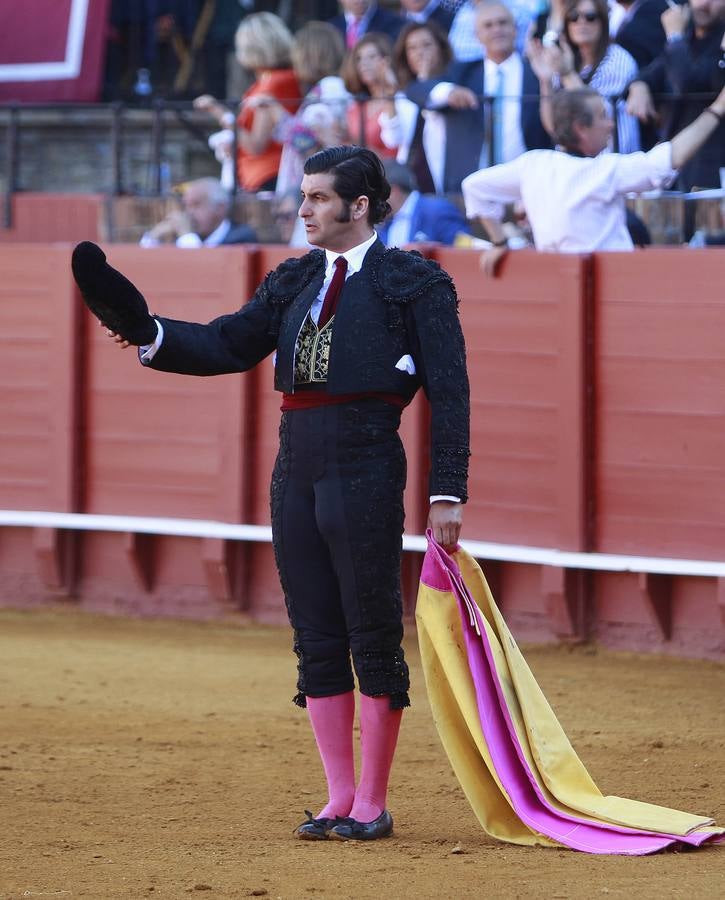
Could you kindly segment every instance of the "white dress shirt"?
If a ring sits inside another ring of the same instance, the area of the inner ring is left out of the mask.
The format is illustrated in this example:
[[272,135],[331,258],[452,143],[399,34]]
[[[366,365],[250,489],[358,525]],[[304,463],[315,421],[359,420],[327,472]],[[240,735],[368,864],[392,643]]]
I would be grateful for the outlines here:
[[[500,162],[509,162],[527,151],[521,126],[521,98],[523,86],[523,62],[519,53],[515,52],[500,64],[496,64],[488,58],[484,60],[484,84],[481,92],[493,97],[498,82],[499,70],[503,75],[503,144]],[[488,158],[489,148],[484,141],[480,164],[482,168],[490,164]]]
[[463,180],[462,189],[468,218],[484,217],[500,220],[507,203],[523,203],[533,234],[536,249],[553,252],[591,252],[601,250],[632,250],[633,244],[626,226],[625,194],[666,186],[677,173],[672,168],[671,143],[662,143],[646,153],[619,154],[603,153],[595,158],[577,157],[558,150],[531,150],[511,162],[473,173]]
[[[190,232],[179,235],[174,243],[177,248],[188,249],[194,249],[202,247],[211,247],[218,246],[222,243],[229,231],[231,224],[230,219],[224,219],[217,228],[204,239],[194,232]],[[162,246],[162,242],[147,233],[141,237],[139,245],[145,248],[153,248]]]
[[[395,116],[389,116],[384,112],[379,115],[382,142],[391,149],[397,148],[396,161],[407,166],[419,114],[423,114],[424,120],[422,139],[423,149],[436,192],[443,193],[443,183],[446,147],[446,124],[444,115],[432,109],[420,110],[419,106],[402,94],[395,97]],[[445,98],[454,86],[446,82]]]
[[400,247],[411,241],[411,226],[413,214],[421,193],[417,191],[412,191],[407,197],[399,209],[391,219],[388,231],[386,243],[387,247]]

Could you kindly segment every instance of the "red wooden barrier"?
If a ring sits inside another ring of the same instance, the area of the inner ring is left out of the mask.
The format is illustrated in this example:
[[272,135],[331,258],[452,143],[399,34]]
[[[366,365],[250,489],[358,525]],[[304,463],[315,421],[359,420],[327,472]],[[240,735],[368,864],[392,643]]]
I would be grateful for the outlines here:
[[[472,382],[472,479],[463,533],[466,538],[567,549],[724,559],[725,518],[719,500],[725,486],[723,431],[725,376],[721,253],[677,249],[581,258],[524,252],[508,258],[501,279],[485,279],[478,269],[478,254],[452,250],[436,251],[458,285]],[[268,524],[268,487],[277,444],[280,396],[273,391],[271,359],[245,375],[196,380],[143,370],[131,349],[119,352],[85,312],[73,291],[69,265],[71,245],[0,246],[3,280],[0,310],[0,350],[5,364],[0,375],[0,508],[147,515]],[[64,592],[88,608],[207,617],[244,608],[257,619],[280,622],[286,616],[269,545],[207,539],[7,527],[0,530],[0,604],[33,604]],[[592,635],[612,645],[716,656],[725,653],[725,579],[644,574],[592,574],[559,567],[486,562],[483,566],[518,638],[539,640]],[[289,253],[284,247],[232,248],[196,252],[111,245],[109,259],[140,285],[156,313],[203,321],[236,308],[248,298],[261,276]],[[422,533],[427,505],[427,408],[420,398],[404,415],[403,435],[408,455],[407,532]],[[418,561],[408,555],[405,574],[408,610],[412,603]]]
[[[664,251],[654,248],[643,254],[597,254],[594,263],[597,303],[594,333],[595,383],[595,545],[599,551],[703,559],[725,559],[725,353],[725,304],[722,291],[725,258],[718,251]],[[618,643],[624,627],[631,647],[663,645],[676,652],[694,646],[713,654],[723,643],[717,580],[628,575],[601,575],[596,578],[597,634],[603,640]]]
[[[87,512],[220,520],[232,522],[245,521],[248,485],[248,408],[245,382],[238,376],[203,378],[182,377],[146,370],[137,362],[135,349],[120,351],[88,315],[85,492],[83,508]],[[91,533],[84,536],[82,579],[93,593],[119,565],[118,557],[127,564],[114,588],[113,606],[135,603],[139,588],[146,593],[144,608],[208,615],[224,605],[240,601],[244,592],[243,569],[244,547],[219,540]],[[145,250],[117,244],[108,248],[109,261],[141,287],[153,312],[175,318],[204,322],[238,307],[248,297],[250,276],[249,253],[236,248],[192,251],[172,249]],[[117,562],[111,566],[109,553]]]
[[[2,281],[0,285],[0,354],[3,360],[0,377],[2,401],[0,456],[0,507],[18,509],[50,509],[69,512],[76,508],[78,492],[80,333],[81,314],[68,272],[67,248],[22,245],[2,254]],[[3,534],[0,543],[0,570],[8,572],[10,585],[26,593],[31,602],[43,599],[46,587],[56,592],[66,586],[73,558],[73,541],[55,529],[39,528]]]
[[511,256],[501,278],[491,279],[481,273],[478,254],[459,250],[440,250],[436,256],[455,281],[459,293],[461,317],[467,342],[472,411],[471,499],[466,510],[466,535],[479,539],[581,550],[588,549],[584,494],[587,458],[583,418],[585,391],[585,321],[589,299],[586,293],[587,258],[522,252]]
[[725,300],[723,293],[725,258],[720,251],[690,251],[685,259],[679,252],[646,250],[647,267],[638,254],[601,254],[596,257],[595,273],[598,302],[595,332],[596,383],[596,542],[600,551],[725,560],[725,351]]
[[101,241],[105,235],[105,206],[109,199],[102,195],[82,194],[53,194],[28,192],[13,194],[11,212],[12,223],[10,229],[0,228],[0,243],[30,242],[34,243],[65,242],[77,242],[83,240]]

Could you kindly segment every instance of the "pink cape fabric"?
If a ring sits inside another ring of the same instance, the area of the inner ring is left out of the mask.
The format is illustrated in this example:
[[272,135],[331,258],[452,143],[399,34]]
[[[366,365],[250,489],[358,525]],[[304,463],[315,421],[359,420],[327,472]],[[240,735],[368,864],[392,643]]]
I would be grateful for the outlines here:
[[468,662],[476,696],[481,728],[498,778],[516,814],[528,828],[567,847],[594,854],[640,855],[653,853],[678,844],[698,846],[706,842],[718,842],[724,839],[718,829],[698,831],[686,834],[669,834],[628,828],[576,814],[567,814],[550,803],[528,763],[511,716],[482,614],[463,581],[460,570],[454,559],[433,541],[429,533],[429,544],[422,571],[421,583],[437,590],[453,593],[458,606]]

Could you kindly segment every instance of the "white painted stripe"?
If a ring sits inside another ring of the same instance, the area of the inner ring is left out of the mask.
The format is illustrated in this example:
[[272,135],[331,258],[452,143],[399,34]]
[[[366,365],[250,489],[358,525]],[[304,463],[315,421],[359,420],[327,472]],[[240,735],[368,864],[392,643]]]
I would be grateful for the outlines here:
[[64,61],[60,62],[34,63],[24,63],[0,65],[0,82],[21,82],[53,80],[70,80],[78,77],[81,69],[89,0],[71,0]]
[[[214,521],[148,517],[28,511],[0,510],[0,527],[33,527],[182,536],[271,543],[271,527],[265,526],[227,523]],[[710,577],[725,577],[725,561],[694,560],[564,551],[548,548],[464,540],[460,543],[475,558],[496,561],[541,565],[596,571],[610,571]],[[428,544],[424,535],[403,535],[403,550],[424,552]]]

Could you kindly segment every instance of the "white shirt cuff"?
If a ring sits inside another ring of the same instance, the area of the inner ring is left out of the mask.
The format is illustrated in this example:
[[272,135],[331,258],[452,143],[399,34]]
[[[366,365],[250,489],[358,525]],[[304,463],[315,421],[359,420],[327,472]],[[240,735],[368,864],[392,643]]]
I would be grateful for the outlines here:
[[441,108],[447,106],[450,94],[457,85],[447,82],[440,82],[433,87],[428,96],[426,107],[432,109]]
[[437,501],[445,501],[459,503],[461,502],[460,498],[455,496],[447,495],[432,495],[429,499],[431,504]]
[[196,233],[188,232],[189,233],[182,234],[177,238],[175,244],[177,248],[188,249],[194,249],[202,247],[203,243],[200,237]]
[[162,324],[158,319],[154,319],[157,327],[157,337],[153,344],[141,346],[138,348],[139,358],[143,364],[147,364],[151,362],[163,342],[164,333]]

